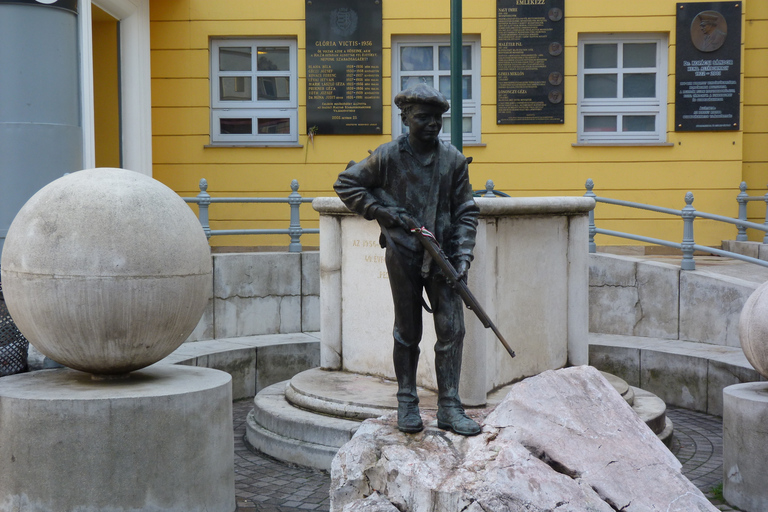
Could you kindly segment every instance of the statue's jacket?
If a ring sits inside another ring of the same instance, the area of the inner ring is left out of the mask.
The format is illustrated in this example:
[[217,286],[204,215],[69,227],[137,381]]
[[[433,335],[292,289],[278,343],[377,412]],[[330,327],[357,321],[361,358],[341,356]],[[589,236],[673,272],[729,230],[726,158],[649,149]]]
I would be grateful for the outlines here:
[[[340,174],[334,186],[335,191],[348,208],[369,220],[373,219],[372,206],[402,207],[426,228],[433,233],[448,257],[455,263],[463,258],[471,262],[477,227],[478,208],[474,200],[468,173],[468,159],[453,146],[441,141],[436,142],[435,150],[425,162],[418,158],[410,146],[407,135],[402,135],[398,139],[380,146],[367,158],[349,167]],[[395,244],[411,252],[420,253],[423,249],[414,235],[399,227],[391,227],[388,232]]]

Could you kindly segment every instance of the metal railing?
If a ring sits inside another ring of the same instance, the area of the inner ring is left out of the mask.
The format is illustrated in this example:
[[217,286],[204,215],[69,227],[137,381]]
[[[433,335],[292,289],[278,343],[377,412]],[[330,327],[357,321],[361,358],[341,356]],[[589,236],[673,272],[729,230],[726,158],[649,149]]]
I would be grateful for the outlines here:
[[[766,215],[764,225],[768,227],[768,193],[761,196],[749,196],[746,191],[747,189],[747,185],[743,180],[739,186],[740,192],[737,196],[738,208],[738,219],[742,221],[747,221],[747,203],[753,201],[762,201],[766,203]],[[746,232],[747,226],[737,225],[738,233],[736,239],[738,241],[749,241]],[[768,243],[768,232],[767,230],[762,243]]]
[[[318,234],[320,229],[308,229],[302,228],[300,223],[299,208],[301,204],[310,202],[315,198],[304,198],[298,193],[299,185],[295,178],[290,184],[292,192],[286,198],[234,197],[212,197],[207,193],[208,185],[207,180],[203,178],[199,183],[200,192],[195,198],[186,197],[182,198],[188,203],[194,203],[198,205],[198,218],[207,237],[225,235],[267,235],[284,234],[290,236],[289,252],[302,252],[300,239],[303,234]],[[288,229],[247,229],[211,230],[209,222],[209,206],[213,203],[286,203],[290,205],[290,220]]]
[[679,210],[633,202],[613,199],[598,196],[593,192],[594,184],[593,179],[588,179],[585,186],[587,191],[583,196],[593,198],[596,202],[651,211],[677,216],[683,218],[683,237],[680,243],[621,232],[596,228],[593,209],[589,214],[589,253],[596,253],[595,235],[600,234],[680,249],[683,256],[681,264],[681,270],[695,270],[694,251],[699,251],[740,260],[768,267],[768,262],[758,259],[732,252],[695,244],[693,220],[698,217],[711,220],[733,224],[740,227],[756,229],[768,233],[768,225],[754,223],[743,220],[697,211],[692,205],[694,198],[692,192],[687,192],[685,196],[686,206]]
[[508,194],[500,191],[496,191],[494,188],[495,186],[493,180],[487,180],[485,189],[481,189],[473,191],[473,197],[512,197]]

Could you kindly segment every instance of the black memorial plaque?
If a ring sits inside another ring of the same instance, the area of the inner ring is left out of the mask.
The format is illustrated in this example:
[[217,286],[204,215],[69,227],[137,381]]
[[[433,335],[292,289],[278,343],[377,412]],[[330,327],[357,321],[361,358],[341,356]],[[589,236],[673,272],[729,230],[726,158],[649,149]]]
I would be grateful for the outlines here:
[[698,3],[677,3],[676,74],[675,131],[697,131],[738,130],[740,123],[741,24],[741,2],[698,2]]
[[564,0],[497,0],[497,124],[551,124],[564,123],[564,60],[563,56],[564,34]]
[[381,134],[383,127],[382,102],[382,9],[380,0],[307,0],[306,5],[307,113],[308,132],[322,135],[335,134]]

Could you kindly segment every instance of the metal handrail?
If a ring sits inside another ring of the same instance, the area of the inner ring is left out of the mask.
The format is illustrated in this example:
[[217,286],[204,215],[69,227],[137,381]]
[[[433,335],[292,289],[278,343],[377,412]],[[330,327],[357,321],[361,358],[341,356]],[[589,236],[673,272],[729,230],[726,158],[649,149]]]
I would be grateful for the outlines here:
[[[300,226],[299,206],[303,203],[311,203],[314,198],[309,197],[305,198],[298,193],[299,185],[295,178],[291,183],[291,194],[286,198],[262,197],[212,197],[207,193],[208,181],[204,178],[199,181],[199,194],[195,197],[183,197],[184,202],[198,204],[198,218],[208,240],[213,236],[230,235],[262,235],[271,234],[288,235],[292,238],[289,247],[289,252],[302,252],[300,237],[304,234],[319,234],[319,229],[305,229]],[[286,203],[290,205],[291,210],[289,227],[285,229],[247,229],[211,230],[209,222],[209,206],[214,203]],[[494,184],[492,180],[487,180],[485,189],[473,191],[474,197],[511,197],[507,193],[494,190]]]
[[760,230],[766,233],[768,239],[768,219],[765,225],[746,221],[704,212],[697,211],[692,205],[694,198],[692,192],[687,192],[685,196],[686,206],[680,210],[633,202],[601,197],[593,193],[594,183],[592,179],[587,179],[585,186],[587,191],[583,196],[593,198],[596,202],[651,211],[682,217],[683,221],[683,237],[681,243],[615,231],[596,228],[594,217],[594,209],[589,212],[589,253],[596,253],[596,247],[594,239],[596,234],[619,237],[652,244],[681,249],[683,257],[681,263],[681,270],[695,270],[695,263],[693,254],[696,250],[760,265],[768,268],[768,261],[758,259],[732,252],[695,244],[693,226],[693,222],[696,217],[734,224],[740,228],[751,228]]
[[[747,221],[747,203],[753,201],[764,201],[766,204],[766,215],[764,224],[768,227],[768,193],[761,196],[751,196],[746,193],[747,185],[745,181],[742,181],[739,187],[740,192],[737,196],[738,208],[738,220]],[[738,225],[736,241],[747,241],[748,239],[746,232],[747,226]],[[763,239],[763,243],[768,243],[768,230]]]
[[[299,206],[303,203],[310,203],[315,198],[304,198],[298,192],[299,184],[295,178],[291,183],[291,194],[286,198],[233,197],[212,197],[207,193],[208,185],[207,181],[204,177],[199,183],[200,192],[195,198],[186,197],[182,198],[188,203],[194,203],[198,205],[198,217],[208,240],[211,236],[230,235],[246,235],[285,234],[290,236],[289,252],[302,252],[300,237],[304,234],[318,234],[320,229],[310,229],[302,228],[300,223]],[[290,205],[290,222],[288,229],[247,229],[211,230],[209,222],[209,206],[213,203],[286,203]]]
[[485,189],[482,189],[473,191],[473,197],[511,197],[510,195],[504,192],[494,190],[495,186],[493,180],[487,180]]

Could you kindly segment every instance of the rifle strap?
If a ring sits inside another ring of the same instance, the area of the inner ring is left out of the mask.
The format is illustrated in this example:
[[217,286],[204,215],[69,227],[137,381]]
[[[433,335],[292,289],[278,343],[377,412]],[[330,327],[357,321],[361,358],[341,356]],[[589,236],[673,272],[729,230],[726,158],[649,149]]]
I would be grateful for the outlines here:
[[433,313],[432,309],[425,299],[421,292],[422,288],[421,284],[416,282],[413,276],[410,272],[404,256],[392,238],[387,228],[382,225],[380,225],[382,233],[386,240],[386,245],[392,252],[399,265],[403,268],[404,272],[409,278],[414,296],[419,296],[422,308],[429,313]]

